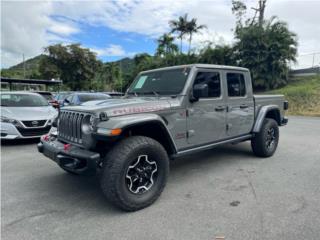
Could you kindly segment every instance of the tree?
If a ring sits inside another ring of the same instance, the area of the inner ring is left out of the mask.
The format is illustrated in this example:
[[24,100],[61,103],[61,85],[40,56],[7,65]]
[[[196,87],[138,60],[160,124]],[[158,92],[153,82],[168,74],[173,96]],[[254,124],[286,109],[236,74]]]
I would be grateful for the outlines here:
[[43,58],[40,63],[39,70],[41,75],[45,76],[49,79],[54,78],[61,78],[63,81],[70,89],[75,90],[92,89],[94,77],[96,72],[102,67],[102,63],[96,59],[96,54],[90,51],[89,49],[80,47],[80,44],[72,44],[68,45],[56,44],[57,45],[48,46],[45,50],[48,56],[47,58]]
[[232,0],[232,12],[236,17],[237,21],[237,25],[243,26],[242,25],[242,20],[246,12],[247,8],[246,6],[242,1],[238,0]]
[[234,50],[231,46],[227,45],[220,45],[213,47],[209,44],[209,45],[201,50],[199,56],[199,62],[202,63],[212,64],[227,65],[236,65],[236,61],[234,57]]
[[[188,53],[190,54],[192,38],[193,34],[199,33],[202,29],[206,28],[206,25],[199,25],[197,24],[197,20],[196,18],[192,18],[190,21],[186,20],[187,21],[186,26],[186,34],[190,35],[189,36],[189,48]],[[186,15],[185,14],[187,20],[187,13]]]
[[268,89],[272,89],[286,84],[288,80],[288,65],[289,61],[295,61],[297,50],[297,43],[296,34],[292,33],[285,22],[279,21],[275,18],[271,18],[270,20],[264,22],[261,27],[259,22],[239,28],[235,36],[236,39],[235,48],[239,64],[250,69],[253,77],[253,83],[255,88]]
[[183,15],[185,16],[181,16],[177,19],[179,20],[173,20],[169,21],[169,24],[171,28],[171,33],[177,33],[178,35],[178,39],[180,39],[180,53],[182,53],[182,41],[184,36],[187,32],[187,25],[188,19],[187,21],[188,15],[188,14]]
[[158,40],[157,39],[158,45],[156,52],[156,55],[159,56],[166,56],[169,54],[175,54],[177,51],[178,53],[178,47],[175,43],[174,45],[174,37],[173,37],[169,34],[164,33]]

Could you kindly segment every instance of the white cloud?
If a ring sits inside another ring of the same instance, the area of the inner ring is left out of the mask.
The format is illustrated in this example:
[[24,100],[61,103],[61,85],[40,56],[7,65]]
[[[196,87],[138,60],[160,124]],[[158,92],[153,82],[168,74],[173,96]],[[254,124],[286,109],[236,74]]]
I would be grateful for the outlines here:
[[69,25],[65,23],[57,22],[55,22],[47,29],[51,32],[55,34],[65,36],[69,36],[73,34],[78,33],[80,30],[78,28],[71,25]]
[[67,20],[55,20],[49,15],[55,14],[53,2],[7,1],[3,1],[1,4],[1,67],[7,67],[21,62],[22,58],[22,54],[24,54],[26,58],[31,58],[43,52],[43,48],[53,42],[68,42],[67,37],[79,31],[79,30],[75,24]]
[[[190,0],[186,1],[178,0],[127,0],[105,1],[98,0],[90,1],[83,1],[22,2],[2,2],[1,57],[3,66],[9,66],[20,61],[22,52],[29,58],[39,54],[43,47],[53,42],[69,42],[72,35],[80,31],[79,27],[83,23],[94,26],[105,26],[117,31],[139,33],[147,36],[152,39],[169,30],[168,21],[186,13],[198,19],[198,23],[207,25],[208,29],[201,34],[194,36],[193,47],[197,47],[201,42],[212,41],[216,43],[230,43],[233,39],[232,27],[234,28],[235,19],[231,12],[231,0]],[[320,1],[311,1],[267,0],[266,16],[278,15],[279,19],[287,21],[290,29],[299,35],[299,54],[314,52],[320,52],[320,28],[318,16],[318,9],[320,9]],[[101,49],[96,49],[100,56],[121,56],[128,55],[122,47],[117,45],[111,45]],[[248,5],[248,15],[252,15],[251,6],[257,5],[255,0],[245,0]],[[61,18],[52,18],[52,16],[60,16]]]
[[114,44],[110,44],[108,47],[104,48],[91,48],[92,51],[97,53],[98,56],[117,56],[115,57],[123,56],[127,56],[128,54],[123,48],[122,46]]

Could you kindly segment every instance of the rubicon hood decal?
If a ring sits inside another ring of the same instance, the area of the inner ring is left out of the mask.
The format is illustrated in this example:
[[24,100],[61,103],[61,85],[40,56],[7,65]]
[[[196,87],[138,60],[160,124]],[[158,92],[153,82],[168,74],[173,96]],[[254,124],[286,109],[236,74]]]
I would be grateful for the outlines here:
[[107,111],[107,115],[110,116],[116,116],[132,114],[139,113],[152,112],[164,110],[169,108],[170,105],[168,104],[155,105],[153,104],[148,106],[148,104],[144,105],[146,106],[135,106],[119,108],[113,109],[109,111]]
[[88,112],[92,113],[97,113],[102,112],[106,113],[108,117],[120,116],[125,115],[152,112],[160,111],[168,109],[168,110],[172,107],[168,99],[146,98],[138,98],[136,99],[115,99],[105,100],[100,102],[96,102],[91,105],[88,104],[79,106],[71,107],[65,107],[62,109],[68,110]]

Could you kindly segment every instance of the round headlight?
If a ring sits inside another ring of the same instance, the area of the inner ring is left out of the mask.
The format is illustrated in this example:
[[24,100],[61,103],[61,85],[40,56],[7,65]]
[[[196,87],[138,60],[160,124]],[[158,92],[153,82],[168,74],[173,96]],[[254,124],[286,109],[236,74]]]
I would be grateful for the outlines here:
[[91,130],[94,130],[95,122],[95,117],[92,115],[91,114],[89,121],[89,126]]

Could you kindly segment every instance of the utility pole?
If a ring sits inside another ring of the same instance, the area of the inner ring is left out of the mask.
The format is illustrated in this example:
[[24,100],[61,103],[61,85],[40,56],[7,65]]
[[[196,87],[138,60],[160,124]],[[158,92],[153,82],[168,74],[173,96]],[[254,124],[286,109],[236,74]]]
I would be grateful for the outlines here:
[[24,80],[26,76],[25,74],[26,70],[25,64],[25,60],[24,53],[22,54],[23,60],[23,76]]
[[251,25],[253,24],[255,19],[256,19],[257,13],[258,15],[258,21],[260,28],[263,24],[264,20],[264,14],[266,6],[266,4],[267,0],[258,0],[258,8],[254,8],[252,7],[253,10],[255,10],[255,13],[251,23]]

